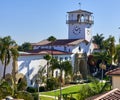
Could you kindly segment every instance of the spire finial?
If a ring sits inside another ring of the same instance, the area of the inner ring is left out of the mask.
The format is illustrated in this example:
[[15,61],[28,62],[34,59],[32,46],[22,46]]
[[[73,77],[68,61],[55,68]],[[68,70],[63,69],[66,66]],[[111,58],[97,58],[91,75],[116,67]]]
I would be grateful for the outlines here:
[[79,4],[79,9],[81,9],[81,2],[77,3]]

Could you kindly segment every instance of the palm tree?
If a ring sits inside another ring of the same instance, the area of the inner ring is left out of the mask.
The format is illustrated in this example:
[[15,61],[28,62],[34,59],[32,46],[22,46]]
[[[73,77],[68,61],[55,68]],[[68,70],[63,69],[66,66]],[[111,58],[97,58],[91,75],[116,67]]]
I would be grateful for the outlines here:
[[110,55],[111,61],[111,66],[112,66],[114,55],[115,57],[115,51],[116,53],[115,46],[115,38],[112,36],[108,36],[110,37],[103,42],[104,50],[105,51]]
[[[70,74],[71,76],[72,72],[72,66],[70,62],[68,61],[63,61],[63,62],[56,60],[58,59],[53,58],[51,64],[51,66],[52,70],[57,69],[58,69],[62,72],[59,72],[62,74],[63,71],[65,71],[65,77]],[[63,75],[61,75],[61,76],[62,76]]]
[[44,57],[45,60],[47,60],[47,80],[49,75],[48,72],[48,68],[51,58],[52,57],[48,54],[47,53]]
[[118,63],[118,66],[120,66],[120,44],[118,45],[116,45],[115,50],[116,50],[114,58],[114,62]]
[[[48,71],[49,72],[48,68],[51,58],[52,57],[48,54],[47,53],[44,57],[45,60],[46,58],[47,62],[47,81],[46,81],[48,85],[48,80],[49,75]],[[48,87],[47,85],[47,90],[48,88]]]
[[93,55],[96,60],[100,60],[101,62],[99,65],[99,66],[101,69],[102,70],[101,75],[101,79],[103,79],[103,70],[107,69],[106,68],[106,63],[109,64],[111,64],[111,58],[109,54],[105,51],[103,52],[95,52]]
[[101,60],[101,62],[105,64],[105,62],[106,62],[110,64],[111,58],[110,60],[110,55],[105,51],[103,52],[97,52],[93,53],[93,57],[97,60]]
[[108,39],[109,45],[109,51],[111,58],[111,65],[112,65],[114,54],[115,56],[115,38],[112,36],[111,35]]
[[56,40],[57,39],[53,36],[50,36],[50,38],[49,36],[47,40],[51,42],[51,53],[53,59],[53,45]]
[[62,62],[61,66],[62,68],[65,72],[65,78],[67,75],[71,75],[72,73],[72,66],[70,62],[69,61],[66,61]]
[[98,35],[100,34],[95,35],[97,36],[93,36],[93,42],[97,44],[100,48],[100,51],[103,47],[103,43],[102,45],[104,39],[103,34]]
[[0,46],[1,44],[0,51],[0,59],[3,65],[4,65],[3,78],[4,80],[5,78],[6,68],[9,63],[10,63],[11,57],[13,58],[13,61],[17,59],[18,55],[18,52],[16,48],[17,46],[16,42],[13,40],[12,40],[10,36],[7,36],[3,38],[0,38]]

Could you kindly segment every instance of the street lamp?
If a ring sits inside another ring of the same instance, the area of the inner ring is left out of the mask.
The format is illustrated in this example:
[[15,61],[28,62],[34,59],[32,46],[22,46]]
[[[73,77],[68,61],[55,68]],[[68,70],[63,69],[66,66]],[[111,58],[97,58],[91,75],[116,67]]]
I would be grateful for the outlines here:
[[61,63],[62,59],[60,59],[60,98],[59,99],[61,100],[62,96],[61,98],[62,93],[61,84],[62,80],[61,82],[62,78],[62,65],[61,67],[62,64]]
[[103,70],[107,69],[106,68],[106,65],[102,63],[100,63],[99,66],[102,70],[102,73],[101,78],[103,82]]
[[38,76],[37,77],[36,82],[38,90],[38,100],[40,100],[39,93],[39,88],[40,80]]

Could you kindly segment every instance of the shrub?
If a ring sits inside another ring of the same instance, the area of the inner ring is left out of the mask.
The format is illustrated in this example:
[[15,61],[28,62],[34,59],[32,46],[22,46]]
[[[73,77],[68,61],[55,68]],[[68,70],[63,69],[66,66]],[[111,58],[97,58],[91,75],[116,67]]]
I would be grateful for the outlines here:
[[40,86],[39,88],[39,92],[42,92],[46,90],[44,86]]
[[5,81],[2,81],[0,85],[0,98],[4,98],[9,95],[12,95],[12,89],[9,83]]
[[52,90],[58,88],[59,84],[59,82],[57,78],[51,78],[47,80],[47,88],[48,90]]
[[25,92],[17,92],[15,98],[19,99],[30,100],[34,100],[34,99],[31,93]]
[[23,78],[20,82],[19,84],[18,82],[17,89],[19,91],[21,91],[26,90],[27,84],[27,83]]
[[37,89],[33,87],[27,87],[26,91],[32,93],[38,92],[37,91]]
[[34,100],[38,100],[38,94],[36,93],[32,93],[32,95],[34,99]]

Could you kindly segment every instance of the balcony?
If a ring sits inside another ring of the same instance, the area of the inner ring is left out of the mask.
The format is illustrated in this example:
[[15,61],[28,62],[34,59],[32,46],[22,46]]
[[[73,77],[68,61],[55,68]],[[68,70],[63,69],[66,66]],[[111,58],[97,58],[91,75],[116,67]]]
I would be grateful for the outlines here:
[[92,24],[90,25],[94,24],[94,21],[92,20],[85,20],[81,21],[75,20],[66,20],[66,24],[77,24],[75,23],[84,24]]

